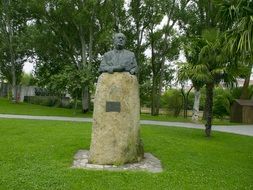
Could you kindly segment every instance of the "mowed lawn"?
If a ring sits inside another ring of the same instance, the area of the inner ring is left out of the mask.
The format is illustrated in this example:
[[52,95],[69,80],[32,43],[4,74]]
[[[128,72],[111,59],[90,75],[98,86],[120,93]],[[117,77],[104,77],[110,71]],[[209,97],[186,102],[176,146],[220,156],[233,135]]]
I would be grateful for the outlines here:
[[71,109],[61,108],[45,106],[38,105],[26,103],[22,102],[23,103],[14,103],[9,100],[5,98],[0,98],[0,113],[3,114],[11,114],[24,115],[43,116],[58,116],[77,117],[92,117],[92,114],[90,113],[85,114],[80,111],[82,110],[77,110]]
[[[10,101],[6,98],[0,98],[0,114],[11,114],[22,115],[43,116],[55,116],[76,117],[92,117],[92,112],[86,113],[87,114],[82,113],[82,111],[78,109],[77,110],[64,108],[60,108],[44,106],[26,103],[14,103]],[[143,113],[140,117],[143,120],[165,121],[178,122],[192,122],[190,117],[186,118],[181,117],[183,116],[176,117],[170,116],[172,115],[165,115],[151,116],[153,115]],[[213,124],[220,125],[230,125],[239,124],[237,123],[232,123],[228,120],[213,119]]]
[[77,190],[84,189],[90,190],[94,189],[99,190],[114,190],[129,189],[133,190],[164,189],[192,189],[253,189],[253,137],[243,136],[217,132],[213,132],[213,136],[210,139],[205,137],[202,130],[178,128],[174,127],[142,126],[141,133],[145,148],[145,152],[150,152],[161,160],[165,172],[157,174],[142,172],[123,172],[93,171],[78,169],[70,169],[74,154],[80,149],[89,149],[91,133],[91,123],[71,122],[0,119],[0,189],[6,190],[10,189],[21,190],[45,189],[46,190]]
[[[19,103],[14,103],[9,100],[5,98],[0,98],[0,114],[12,114],[23,115],[44,116],[56,116],[77,117],[92,117],[92,113],[90,112],[85,114],[79,109],[75,110],[73,109],[61,108],[44,106],[26,103],[25,102]],[[142,114],[140,119],[147,120],[170,121],[177,121],[188,122],[191,120],[180,117],[176,118],[171,116],[166,115],[152,116],[149,114]]]

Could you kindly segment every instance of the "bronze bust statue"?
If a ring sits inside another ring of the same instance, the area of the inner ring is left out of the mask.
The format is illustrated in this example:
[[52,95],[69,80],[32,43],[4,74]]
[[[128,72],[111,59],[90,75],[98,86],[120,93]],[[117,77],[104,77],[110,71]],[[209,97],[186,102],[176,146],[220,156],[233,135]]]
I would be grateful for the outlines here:
[[111,74],[114,72],[128,72],[133,75],[137,74],[138,68],[134,53],[128,50],[124,49],[126,38],[124,34],[122,33],[118,33],[114,35],[114,49],[104,54],[102,61],[99,68],[99,72],[102,73],[106,72]]

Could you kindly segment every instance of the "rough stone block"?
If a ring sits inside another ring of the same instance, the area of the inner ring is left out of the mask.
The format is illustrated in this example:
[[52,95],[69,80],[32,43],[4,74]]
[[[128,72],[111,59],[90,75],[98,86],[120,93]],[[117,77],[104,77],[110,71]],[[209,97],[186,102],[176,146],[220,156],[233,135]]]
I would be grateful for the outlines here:
[[105,73],[101,74],[98,80],[94,104],[92,140],[90,148],[89,163],[98,164],[109,164],[120,165],[126,163],[138,162],[143,156],[143,149],[139,134],[140,107],[139,88],[137,77],[126,72],[116,73],[111,74]]

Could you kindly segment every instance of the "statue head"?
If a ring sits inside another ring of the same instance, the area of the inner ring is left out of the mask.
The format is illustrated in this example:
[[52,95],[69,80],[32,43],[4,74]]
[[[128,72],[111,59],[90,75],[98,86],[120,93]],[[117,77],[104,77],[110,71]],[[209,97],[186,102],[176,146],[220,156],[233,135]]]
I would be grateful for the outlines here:
[[120,50],[124,48],[126,40],[126,36],[122,33],[116,33],[114,36],[114,45],[115,49]]

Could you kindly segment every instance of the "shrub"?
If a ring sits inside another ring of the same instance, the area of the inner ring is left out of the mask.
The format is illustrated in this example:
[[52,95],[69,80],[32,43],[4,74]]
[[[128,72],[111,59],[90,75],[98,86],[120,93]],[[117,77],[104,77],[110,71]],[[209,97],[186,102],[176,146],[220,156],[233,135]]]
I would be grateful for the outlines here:
[[161,103],[163,107],[169,109],[167,110],[172,111],[174,116],[177,117],[179,115],[182,108],[182,95],[180,91],[175,89],[171,89],[167,91],[166,91],[161,98]]
[[204,110],[205,106],[206,94],[206,88],[205,87],[201,88],[201,92],[200,90],[201,94],[200,101],[199,110]]
[[213,113],[214,115],[215,116],[219,118],[223,118],[224,116],[228,116],[230,113],[230,108],[232,100],[232,97],[229,90],[228,89],[216,88],[214,91]]
[[28,103],[41,105],[45,106],[49,106],[51,107],[53,106],[58,107],[71,108],[71,106],[69,98],[60,98],[52,96],[25,96],[24,99],[24,101]]
[[188,105],[187,109],[190,110],[194,109],[193,108],[194,102],[194,94],[193,90],[189,93],[188,100]]
[[[235,99],[239,99],[241,95],[242,91],[242,87],[238,87],[231,89],[232,98]],[[249,86],[248,91],[248,95],[250,95],[246,98],[248,99],[252,98],[253,92],[253,85]]]

